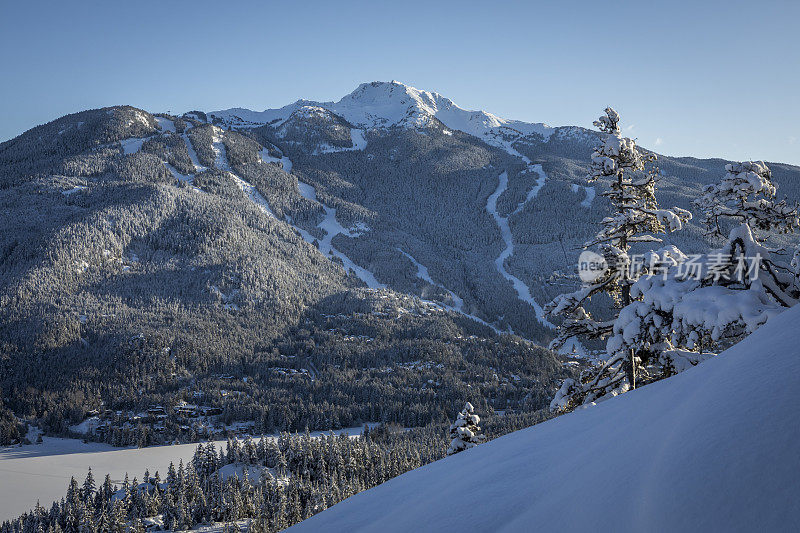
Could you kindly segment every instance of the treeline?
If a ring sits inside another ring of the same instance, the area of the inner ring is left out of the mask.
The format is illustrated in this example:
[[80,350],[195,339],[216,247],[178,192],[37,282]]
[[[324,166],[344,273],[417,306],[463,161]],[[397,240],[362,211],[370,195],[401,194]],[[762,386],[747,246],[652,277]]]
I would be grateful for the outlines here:
[[[277,438],[230,440],[223,450],[212,443],[200,444],[194,456],[187,464],[171,465],[167,473],[145,472],[141,479],[127,477],[121,486],[115,486],[107,475],[99,485],[90,471],[82,485],[72,478],[65,497],[48,508],[39,506],[15,520],[2,523],[0,533],[80,532],[85,533],[142,531],[155,529],[178,530],[212,523],[245,521],[250,532],[280,531],[349,497],[408,471],[444,457],[449,442],[446,423],[407,430],[395,425],[384,425],[364,432],[359,439],[343,435],[312,437],[308,433],[297,435],[282,434]],[[544,411],[521,415],[493,416],[483,422],[487,436],[496,437],[550,418]]]

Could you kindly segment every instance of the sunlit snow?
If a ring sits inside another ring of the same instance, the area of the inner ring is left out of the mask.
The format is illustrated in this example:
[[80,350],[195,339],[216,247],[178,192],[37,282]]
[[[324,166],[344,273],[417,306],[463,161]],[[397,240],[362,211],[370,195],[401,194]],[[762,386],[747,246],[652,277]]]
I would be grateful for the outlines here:
[[505,436],[412,471],[352,497],[295,526],[290,531],[406,532],[411,531],[487,531],[498,532],[565,531],[665,532],[684,531],[789,531],[800,522],[800,462],[796,396],[800,386],[800,360],[798,356],[800,308],[794,308],[777,317],[740,343],[716,357],[671,378],[642,387],[618,397]]

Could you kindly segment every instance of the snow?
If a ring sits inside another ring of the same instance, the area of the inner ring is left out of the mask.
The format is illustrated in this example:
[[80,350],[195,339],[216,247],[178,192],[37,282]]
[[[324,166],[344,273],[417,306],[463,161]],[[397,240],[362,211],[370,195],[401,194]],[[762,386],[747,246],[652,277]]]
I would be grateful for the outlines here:
[[572,184],[571,189],[573,193],[579,193],[581,189],[585,191],[585,199],[581,202],[581,206],[586,208],[590,207],[596,195],[596,191],[594,186],[581,186],[577,184]]
[[[120,483],[128,472],[131,481],[134,476],[140,479],[147,468],[153,475],[157,470],[163,477],[172,461],[176,466],[181,459],[185,463],[193,457],[198,443],[140,448],[115,448],[107,444],[95,443],[84,444],[82,440],[44,437],[41,445],[34,444],[17,447],[0,447],[0,522],[15,518],[34,506],[37,500],[48,509],[52,501],[64,497],[71,475],[81,484],[91,466],[95,478],[101,482],[107,472],[113,482]],[[360,435],[366,426],[375,427],[378,423],[369,423],[361,426],[332,431],[337,435],[343,433],[353,437]],[[312,438],[331,433],[329,431],[311,431]],[[224,447],[228,441],[214,441],[218,447]],[[35,440],[36,432],[32,429],[28,434]]]
[[239,187],[260,210],[269,216],[275,218],[275,217],[266,200],[253,185],[231,172],[226,173],[234,180]]
[[181,135],[186,145],[189,156],[195,168],[195,172],[198,173],[205,171],[207,168],[200,164],[197,154],[188,136],[185,133]]
[[[497,211],[497,201],[508,187],[508,174],[504,171],[499,177],[499,183],[497,189],[487,200],[486,209],[494,218],[500,230],[506,247],[495,261],[496,268],[501,275],[512,283],[519,298],[532,306],[538,321],[547,328],[554,329],[554,325],[547,320],[543,309],[534,299],[529,288],[524,282],[507,271],[505,267],[505,260],[514,253],[513,237],[508,222],[508,218],[522,211],[526,204],[535,198],[546,183],[547,176],[540,164],[533,164],[530,159],[513,148],[512,141],[504,141],[501,146],[510,154],[521,159],[527,166],[526,172],[534,172],[539,176],[536,184],[528,193],[525,198],[508,217],[503,217]],[[587,356],[589,353],[579,340],[573,336],[559,349],[559,353]]]
[[353,145],[352,150],[358,150],[362,151],[367,147],[367,142],[364,134],[364,130],[358,129],[351,129],[351,138]]
[[[369,287],[374,289],[387,288],[384,284],[378,282],[373,273],[356,264],[332,245],[332,241],[335,236],[341,234],[351,237],[356,237],[362,234],[358,230],[348,229],[341,225],[336,218],[336,209],[328,206],[319,201],[314,187],[298,180],[298,187],[302,197],[320,204],[325,212],[325,218],[316,226],[325,232],[325,236],[319,241],[319,251],[327,257],[332,255],[341,259],[346,270],[351,270]],[[308,242],[313,243],[316,239],[306,231],[298,228],[303,238]]]
[[539,530],[546,531],[790,531],[800,520],[800,462],[796,396],[800,386],[799,330],[800,308],[793,308],[778,317],[729,350],[678,375],[498,439],[415,470],[354,496],[295,526],[291,531],[496,531],[507,532]]
[[262,162],[267,163],[281,163],[281,159],[275,157],[271,155],[269,149],[265,146],[259,153],[260,159],[261,157]]
[[176,132],[175,126],[173,121],[169,119],[162,117],[155,117],[160,127],[162,132]]
[[[511,232],[508,222],[508,217],[501,216],[497,210],[497,200],[504,193],[508,186],[508,176],[506,171],[500,174],[498,187],[487,200],[486,210],[492,215],[500,230],[505,245],[504,249],[495,261],[496,268],[501,275],[511,282],[520,299],[530,304],[533,308],[538,321],[547,327],[554,328],[552,324],[546,320],[543,309],[532,296],[529,288],[524,282],[507,271],[505,267],[505,260],[513,254],[514,246]],[[537,172],[542,176],[539,184],[533,188],[537,192],[543,186],[545,179],[540,165],[534,165],[538,168]],[[529,196],[514,212],[518,212],[526,202],[535,197],[535,193]]]
[[596,190],[594,186],[585,186],[584,189],[586,193],[586,198],[582,201],[581,205],[585,207],[590,207],[593,201],[596,196]]
[[141,111],[135,108],[134,113],[134,118],[128,122],[128,125],[132,125],[137,122],[141,124],[146,127],[150,127],[150,123],[147,116]]
[[[387,287],[383,284],[378,282],[373,273],[355,263],[332,245],[332,241],[335,236],[341,234],[351,237],[357,237],[370,229],[364,223],[352,228],[346,228],[340,224],[336,218],[336,209],[328,206],[318,200],[316,190],[313,186],[298,180],[298,188],[301,195],[305,198],[321,205],[325,213],[325,217],[318,227],[324,231],[325,235],[322,240],[318,241],[320,252],[327,257],[334,256],[342,260],[345,270],[351,271],[369,287],[375,289]],[[270,156],[268,149],[264,148],[260,153],[261,158],[265,163],[280,162],[285,172],[289,173],[292,169],[292,161],[282,153],[280,159]],[[362,131],[359,135],[352,130],[354,149],[363,149],[366,145]],[[317,239],[307,231],[294,225],[304,240],[313,244]],[[215,147],[215,150],[224,150],[224,147]],[[264,208],[269,209],[264,200]]]
[[438,93],[420,90],[396,81],[364,83],[337,102],[317,102],[301,100],[278,109],[270,109],[260,112],[239,108],[213,112],[208,115],[223,120],[226,124],[236,127],[254,127],[269,123],[276,127],[288,119],[292,114],[302,109],[327,109],[359,128],[367,129],[396,126],[413,128],[430,126],[436,118],[450,130],[458,130],[482,139],[490,144],[501,146],[506,138],[537,134],[548,140],[554,129],[544,124],[503,119],[487,112],[465,110]]
[[221,478],[224,481],[232,477],[237,477],[241,480],[243,480],[246,472],[249,480],[256,482],[260,479],[262,472],[266,469],[260,465],[248,465],[237,463],[232,463],[224,466],[218,470]]
[[[165,161],[164,164],[176,180],[183,181],[192,184],[194,179],[193,175],[184,175],[179,172],[175,167]],[[202,190],[196,187],[192,188],[197,191],[201,191]]]
[[78,192],[86,190],[87,186],[77,185],[72,188],[67,190],[61,191],[62,195],[69,196],[70,196]]
[[464,310],[464,304],[463,299],[442,285],[434,282],[430,276],[426,267],[418,262],[415,258],[400,248],[396,249],[411,261],[417,268],[417,277],[448,292],[453,302],[452,306],[437,301],[433,301],[422,298],[420,299],[423,301],[450,311],[458,313],[492,329],[496,334],[504,334],[497,327],[472,314]]
[[69,430],[75,433],[82,434],[91,434],[103,423],[99,417],[95,416],[88,418],[79,424],[75,425],[69,426]]
[[291,160],[282,153],[280,158],[277,158],[270,155],[269,149],[265,147],[259,153],[260,156],[263,162],[268,163],[280,163],[282,167],[285,172],[290,173],[292,168],[292,164]]
[[352,146],[344,148],[340,147],[335,147],[327,145],[322,146],[317,153],[331,153],[353,151],[362,151],[366,148],[367,144],[364,134],[364,130],[352,128],[350,131]]
[[98,443],[83,444],[81,440],[44,437],[43,444],[18,447],[0,448],[0,521],[14,518],[33,506],[38,499],[47,508],[53,500],[63,497],[71,476],[82,482],[90,466],[97,477],[109,473],[113,481],[122,481],[126,471],[140,479],[145,469],[165,473],[170,461],[189,460],[196,450],[197,444],[154,447],[139,449],[121,449]]
[[528,161],[529,168],[527,172],[534,171],[539,177],[535,186],[531,188],[523,202],[519,203],[516,209],[512,213],[512,215],[521,212],[525,205],[536,197],[546,182],[547,177],[540,164],[533,165]]
[[259,209],[264,213],[270,217],[275,218],[275,217],[266,199],[258,191],[254,186],[233,172],[227,159],[226,150],[224,143],[219,135],[219,129],[214,126],[212,138],[212,149],[216,155],[215,164],[216,168],[226,173]]
[[[450,296],[454,304],[451,308],[463,314],[463,300],[453,292],[442,285],[434,281],[429,274],[427,267],[421,264],[412,256],[400,248],[397,248],[398,251],[412,262],[417,269],[417,277],[432,285],[439,287],[446,291]],[[449,308],[452,306],[446,306]]]
[[290,173],[292,169],[292,163],[290,159],[284,155],[281,158],[281,162],[284,170],[285,172]]
[[120,144],[124,154],[128,155],[136,153],[140,150],[143,144],[148,138],[131,138],[120,141]]
[[298,186],[301,196],[307,199],[312,201],[317,202],[316,191],[314,187],[304,182],[298,180]]
[[212,149],[216,155],[215,166],[218,169],[224,172],[231,172],[231,169],[227,159],[225,146],[223,141],[217,128],[213,128],[212,141]]

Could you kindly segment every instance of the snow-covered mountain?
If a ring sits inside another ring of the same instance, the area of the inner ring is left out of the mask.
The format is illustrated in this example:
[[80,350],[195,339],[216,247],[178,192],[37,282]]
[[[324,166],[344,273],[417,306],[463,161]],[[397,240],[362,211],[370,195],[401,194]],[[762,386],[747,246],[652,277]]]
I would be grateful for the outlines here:
[[[422,347],[434,338],[440,347],[456,345],[450,337],[512,333],[544,346],[553,338],[553,324],[542,315],[542,306],[576,283],[571,275],[581,246],[610,211],[602,184],[587,184],[585,178],[597,133],[573,126],[555,128],[500,119],[487,113],[465,111],[441,95],[394,83],[366,83],[336,103],[300,102],[272,111],[191,112],[178,116],[123,106],[85,111],[62,117],[0,144],[0,266],[0,344],[11,356],[11,370],[0,372],[0,389],[16,393],[2,399],[11,411],[38,415],[58,409],[76,413],[67,425],[80,424],[89,405],[74,395],[44,407],[20,383],[49,395],[54,386],[77,390],[85,368],[101,369],[85,387],[105,383],[109,353],[139,353],[143,348],[130,340],[150,331],[147,346],[168,369],[169,346],[185,346],[186,375],[197,376],[197,361],[213,361],[227,375],[229,364],[258,351],[258,360],[283,369],[291,361],[295,372],[319,369],[320,378],[337,383],[350,364],[365,369],[396,363],[395,335],[407,335]],[[563,368],[545,351],[520,367],[493,350],[493,367],[522,377],[523,382],[481,391],[497,410],[547,405]],[[660,157],[659,202],[688,209],[705,184],[719,181],[725,161]],[[384,417],[408,425],[406,405],[420,403],[444,420],[452,398],[477,387],[455,372],[471,351],[430,350],[437,364],[449,357],[441,372],[457,378],[436,380],[453,389],[438,390],[434,407],[424,390],[396,388],[395,410]],[[247,381],[252,394],[248,409],[260,420],[264,391],[290,403],[292,395],[281,394],[275,384],[282,374],[272,373],[259,382]],[[780,193],[800,200],[800,168],[770,163]],[[665,241],[689,252],[708,246],[699,227],[691,224]],[[333,363],[325,346],[340,346],[339,336],[360,339],[353,361]],[[320,419],[304,401],[303,419],[293,405],[274,423],[299,428]],[[332,415],[348,426],[365,417],[343,397]],[[286,328],[290,328],[302,356],[284,361]],[[365,324],[328,325],[329,317],[357,313]],[[418,328],[427,321],[431,329],[411,334],[407,321],[395,321],[394,306]],[[42,368],[35,355],[43,352],[65,365]],[[319,329],[327,340],[313,333],[317,349],[306,352],[304,336]],[[132,355],[121,367],[120,381],[134,380],[125,370],[141,357]],[[163,307],[152,302],[166,302],[179,318],[162,316]],[[164,388],[154,386],[152,403],[162,403]],[[120,400],[116,390],[100,396],[105,402]],[[405,328],[405,333],[374,333]],[[54,422],[45,431],[62,431]],[[379,310],[378,319],[363,310]]]
[[295,526],[291,531],[521,531],[790,531],[800,523],[800,462],[796,396],[800,386],[800,361],[798,354],[800,309],[796,308],[784,313],[737,345],[713,359],[672,378],[610,400],[509,435],[416,470],[353,497]]
[[278,126],[296,112],[313,113],[321,108],[332,112],[358,127],[368,129],[396,126],[405,127],[427,127],[436,119],[449,129],[463,132],[500,146],[504,140],[535,134],[546,140],[555,130],[543,123],[528,123],[520,121],[503,119],[485,111],[471,111],[463,109],[447,98],[437,93],[418,89],[396,81],[364,83],[337,102],[317,102],[301,100],[278,109],[270,109],[260,112],[237,108],[208,113],[210,117],[220,120],[227,125],[235,127],[258,126],[268,124]]
[[[14,442],[25,435],[20,416],[52,435],[80,425],[92,412],[113,413],[116,405],[133,419],[153,405],[171,406],[200,394],[206,407],[226,406],[235,380],[237,415],[268,434],[277,428],[322,429],[377,419],[409,427],[450,420],[453,398],[470,401],[481,410],[530,413],[547,406],[562,379],[578,371],[543,347],[553,336],[553,324],[542,315],[542,305],[576,284],[572,275],[578,252],[610,210],[602,185],[585,181],[597,133],[574,126],[551,128],[464,110],[442,96],[395,83],[369,83],[335,103],[299,102],[274,111],[195,111],[178,116],[124,106],[84,111],[62,117],[0,144],[0,318],[0,369],[0,442]],[[704,185],[718,180],[726,162],[660,156],[659,202],[689,209]],[[188,437],[176,421],[157,431],[124,432],[115,413],[94,436],[117,444],[162,443]],[[800,168],[770,163],[780,193],[800,200]],[[665,241],[687,252],[709,247],[700,227],[691,224]],[[420,370],[393,372],[411,361],[425,363]],[[541,460],[561,460],[552,449]],[[98,391],[91,399],[73,391]]]

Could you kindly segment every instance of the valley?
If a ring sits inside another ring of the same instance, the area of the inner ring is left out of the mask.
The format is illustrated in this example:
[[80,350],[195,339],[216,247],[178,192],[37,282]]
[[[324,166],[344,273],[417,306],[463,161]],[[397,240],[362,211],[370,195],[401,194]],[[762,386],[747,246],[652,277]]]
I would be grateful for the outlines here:
[[[340,431],[378,423],[381,455],[400,449],[392,476],[444,456],[444,429],[452,420],[454,406],[470,401],[495,437],[552,416],[548,409],[561,384],[592,368],[602,344],[570,339],[556,352],[546,348],[558,332],[559,320],[545,315],[544,306],[558,293],[578,288],[574,265],[579,252],[611,210],[605,185],[585,182],[598,133],[583,128],[526,123],[462,109],[443,96],[395,82],[363,84],[337,102],[298,101],[282,108],[257,112],[239,109],[172,115],[122,106],[80,112],[37,127],[0,146],[0,223],[10,230],[0,235],[0,420],[4,445],[25,443],[29,426],[44,430],[44,443],[2,449],[0,469],[31,490],[7,495],[10,510],[63,495],[65,476],[84,475],[88,465],[118,481],[123,471],[163,468],[165,460],[190,459],[199,442],[264,434]],[[659,156],[659,199],[687,210],[706,184],[717,181],[723,161]],[[697,222],[687,220],[684,230],[663,240],[690,253],[713,244]],[[775,180],[791,198],[800,198],[800,168],[772,163]],[[347,489],[353,493],[382,481],[362,471]],[[310,505],[323,489],[302,485],[307,493],[291,497]],[[414,438],[431,443],[423,458],[414,455]],[[263,468],[276,467],[262,456]]]

